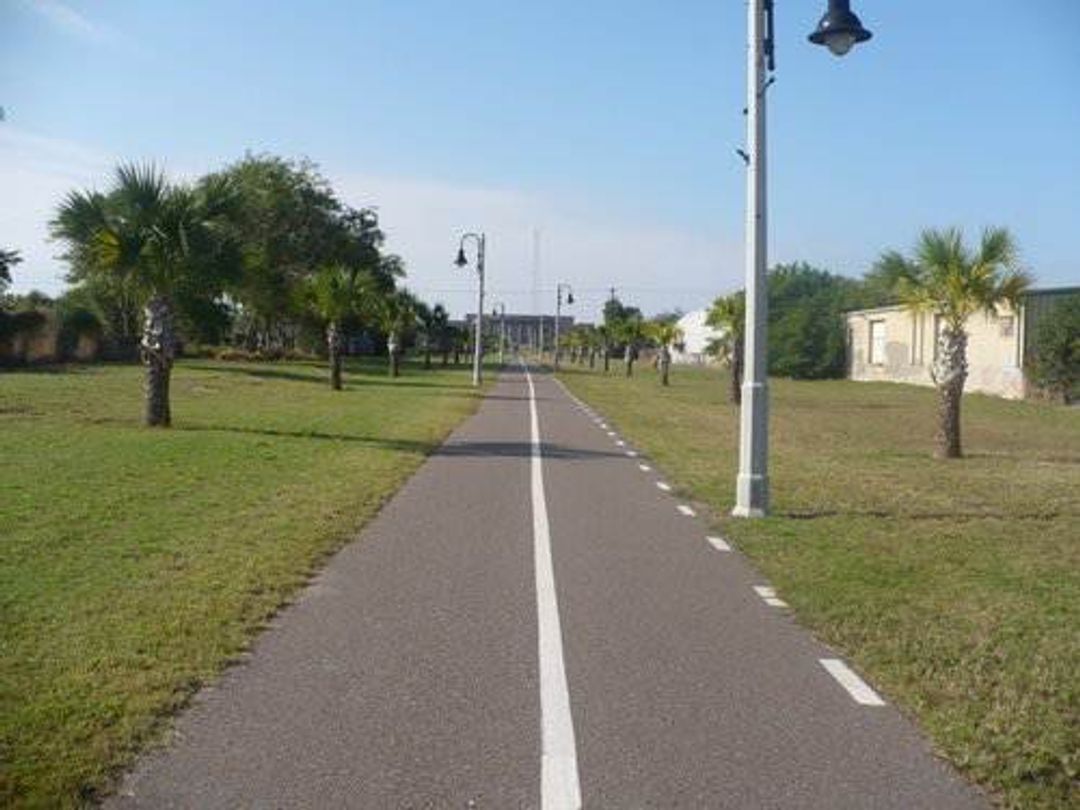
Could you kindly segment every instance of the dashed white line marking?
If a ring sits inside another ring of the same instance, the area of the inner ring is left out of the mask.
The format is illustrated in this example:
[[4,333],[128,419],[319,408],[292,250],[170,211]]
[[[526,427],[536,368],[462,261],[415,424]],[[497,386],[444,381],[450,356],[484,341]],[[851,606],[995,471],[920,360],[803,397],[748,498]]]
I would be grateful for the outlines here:
[[633,450],[626,450],[625,453],[628,457],[634,458],[638,456],[637,452]]
[[777,597],[774,588],[766,586],[754,586],[754,590],[763,600],[768,605],[774,607],[787,607],[787,603]]
[[616,437],[617,435],[616,431],[608,430],[606,434],[610,437]]
[[885,702],[875,691],[842,661],[838,659],[819,659],[822,665],[848,692],[857,703],[869,706],[885,706]]
[[625,441],[621,440],[616,440],[615,444],[619,447],[625,447]]
[[696,517],[696,512],[692,508],[686,505],[680,504],[677,508],[680,513],[686,516],[691,517]]
[[666,483],[661,481],[662,482],[656,482],[656,486],[663,491],[667,492],[671,492],[672,489],[670,485]]
[[534,560],[538,621],[538,639],[541,723],[541,805],[544,810],[578,810],[581,806],[580,785],[576,755],[576,746],[564,660],[561,629],[554,575],[548,514],[544,486],[539,421],[532,378],[526,365],[525,373],[529,391],[531,429],[531,487],[533,518]]
[[731,552],[731,546],[726,541],[721,538],[713,536],[709,536],[706,538],[712,547],[719,551],[726,552]]
[[648,472],[651,471],[651,467],[649,465],[642,463],[638,464],[640,470],[644,472]]
[[601,429],[607,430],[608,428],[607,424],[605,422],[601,421],[600,423],[599,421],[599,427],[600,425]]

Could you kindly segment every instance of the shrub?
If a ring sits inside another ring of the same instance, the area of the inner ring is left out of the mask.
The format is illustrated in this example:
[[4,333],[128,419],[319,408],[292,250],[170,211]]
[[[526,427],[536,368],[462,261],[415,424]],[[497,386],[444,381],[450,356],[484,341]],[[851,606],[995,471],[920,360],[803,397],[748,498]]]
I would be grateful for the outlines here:
[[1039,321],[1032,336],[1031,351],[1027,368],[1029,381],[1034,385],[1067,404],[1080,399],[1080,294],[1073,294],[1060,301]]

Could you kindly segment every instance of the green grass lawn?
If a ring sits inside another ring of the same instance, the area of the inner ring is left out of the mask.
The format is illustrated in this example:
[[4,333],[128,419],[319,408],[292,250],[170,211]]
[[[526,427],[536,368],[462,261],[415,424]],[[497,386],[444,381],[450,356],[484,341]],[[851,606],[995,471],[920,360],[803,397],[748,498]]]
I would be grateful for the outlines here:
[[731,520],[738,450],[738,411],[726,401],[727,384],[719,372],[674,368],[671,387],[663,390],[651,368],[626,381],[620,365],[611,375],[568,369],[560,376],[575,393],[598,408],[660,465],[683,492],[709,508],[719,529],[756,563],[796,611],[801,622],[852,659],[891,700],[918,719],[939,751],[1011,809],[1079,807],[1080,687],[1080,410],[969,395],[964,402],[965,459],[948,463],[931,459],[935,414],[934,391],[910,386],[836,381],[771,383],[771,480],[774,516],[760,521]]
[[323,366],[302,363],[244,364],[191,361],[179,363],[173,377],[173,430],[142,429],[141,369],[130,366],[101,366],[0,374],[0,806],[70,807],[92,799],[194,692],[240,654],[256,632],[331,552],[347,541],[477,403],[466,368],[428,371],[407,365],[405,376],[391,381],[382,366],[349,367],[345,392],[330,391]]

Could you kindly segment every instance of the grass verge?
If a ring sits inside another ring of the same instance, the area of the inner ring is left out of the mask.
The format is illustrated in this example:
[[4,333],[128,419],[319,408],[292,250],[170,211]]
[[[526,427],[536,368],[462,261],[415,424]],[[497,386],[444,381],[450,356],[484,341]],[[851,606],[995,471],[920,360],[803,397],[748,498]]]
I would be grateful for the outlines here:
[[0,374],[0,801],[3,806],[72,807],[94,799],[118,770],[161,730],[165,719],[245,648],[256,631],[301,586],[324,558],[347,541],[477,403],[466,369],[406,370],[405,376],[391,381],[381,365],[352,365],[343,392],[330,391],[323,366],[291,362],[261,365],[192,361],[178,364],[173,376],[174,429],[153,431],[141,428],[141,370],[130,366],[100,366]]
[[852,659],[891,700],[917,718],[939,751],[1009,808],[1073,808],[1078,806],[1080,627],[1080,410],[973,395],[964,401],[965,459],[946,463],[931,458],[935,411],[934,391],[913,386],[827,381],[814,382],[772,381],[770,470],[774,516],[757,522],[727,518],[733,503],[738,450],[738,410],[726,401],[727,383],[716,371],[675,368],[668,390],[645,368],[634,379],[570,369],[559,375],[572,391],[605,414],[654,459],[685,494],[708,506],[718,527],[749,556],[795,609],[801,622]]

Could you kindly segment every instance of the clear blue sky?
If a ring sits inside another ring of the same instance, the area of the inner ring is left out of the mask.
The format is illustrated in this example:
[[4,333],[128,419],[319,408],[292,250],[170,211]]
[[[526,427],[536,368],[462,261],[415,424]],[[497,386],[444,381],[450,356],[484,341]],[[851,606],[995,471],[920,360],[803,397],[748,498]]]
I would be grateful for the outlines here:
[[[117,159],[154,159],[183,177],[217,167],[249,150],[308,156],[319,163],[351,203],[380,205],[393,248],[409,261],[413,286],[462,310],[471,281],[449,265],[459,229],[486,227],[491,237],[492,287],[513,309],[530,309],[531,229],[541,228],[543,288],[563,279],[581,288],[582,314],[590,316],[610,283],[646,309],[693,308],[740,283],[745,172],[733,149],[744,144],[745,6],[741,0],[650,2],[631,0],[468,1],[152,2],[129,0],[0,0],[0,103],[8,113],[0,129],[0,242],[24,249],[17,286],[59,290],[62,270],[42,237],[51,206],[65,187],[106,183],[108,167]],[[974,236],[983,224],[1011,227],[1041,285],[1080,283],[1080,4],[1077,0],[853,0],[874,39],[841,60],[805,41],[826,0],[778,0],[778,73],[770,94],[771,248],[774,261],[804,260],[846,274],[860,274],[885,247],[908,247],[922,226],[962,225]]]

